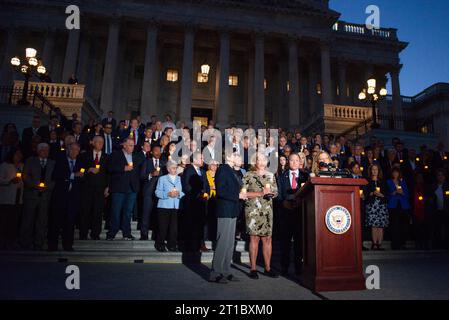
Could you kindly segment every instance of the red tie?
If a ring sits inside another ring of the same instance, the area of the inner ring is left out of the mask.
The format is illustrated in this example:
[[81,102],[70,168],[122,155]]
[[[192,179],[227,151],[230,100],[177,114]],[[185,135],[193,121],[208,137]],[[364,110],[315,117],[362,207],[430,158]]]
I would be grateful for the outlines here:
[[297,188],[296,173],[294,172],[292,172],[292,189],[296,189]]
[[95,160],[94,160],[96,165],[98,165],[99,164],[99,160],[98,153],[96,153]]
[[136,134],[136,130],[134,130],[133,139],[134,137],[134,144],[136,145],[137,144],[137,140],[135,139],[137,139]]

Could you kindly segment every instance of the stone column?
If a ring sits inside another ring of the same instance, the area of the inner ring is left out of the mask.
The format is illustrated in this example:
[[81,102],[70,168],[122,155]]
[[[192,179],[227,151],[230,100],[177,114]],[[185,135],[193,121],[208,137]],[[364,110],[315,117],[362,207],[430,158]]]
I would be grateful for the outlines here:
[[[102,84],[100,108],[104,110],[112,110],[114,103],[114,90],[117,62],[120,29],[120,25],[118,21],[112,21],[109,26],[109,30],[107,47],[106,54]],[[113,110],[115,114],[117,110]]]
[[4,56],[0,72],[0,83],[3,85],[12,85],[11,81],[13,80],[12,73],[11,59],[15,56],[19,56],[25,52],[16,52],[17,38],[17,33],[14,28],[10,28],[7,32],[7,36],[5,48]]
[[317,95],[317,85],[319,76],[318,75],[318,63],[315,61],[313,56],[309,57],[309,74],[308,72],[309,80],[309,111],[308,113],[309,117],[313,115],[315,113],[318,102]]
[[256,128],[264,126],[265,116],[265,102],[264,75],[265,71],[264,64],[264,36],[258,33],[255,37],[255,51],[254,74],[254,103],[253,122]]
[[145,57],[144,76],[143,75],[142,93],[140,111],[141,117],[145,122],[150,120],[151,115],[156,114],[157,110],[157,99],[158,95],[157,86],[157,70],[158,66],[157,51],[157,42],[158,32],[157,28],[154,24],[150,24],[147,29],[147,33]]
[[289,127],[291,128],[298,127],[300,123],[300,116],[299,93],[299,75],[298,52],[298,44],[297,39],[289,39],[288,48],[289,46],[289,82],[290,86],[289,97]]
[[323,104],[332,104],[332,94],[331,75],[330,52],[329,44],[325,43],[321,43],[321,82],[322,100]]
[[346,61],[342,60],[339,60],[338,65],[338,71],[339,81],[338,79],[339,87],[339,101],[340,105],[347,105],[347,94],[346,73],[346,67],[347,69]]
[[254,113],[254,57],[252,53],[252,51],[249,55],[248,59],[247,78],[247,110],[246,120],[249,125],[254,125],[253,121],[254,121],[253,115]]
[[55,45],[55,36],[54,32],[49,30],[47,32],[43,48],[42,56],[42,60],[44,65],[47,69],[48,70],[50,70],[51,66],[51,62],[53,62],[54,49]]
[[230,111],[229,100],[229,80],[230,58],[230,36],[228,32],[222,32],[220,35],[220,51],[218,71],[218,83],[216,95],[217,95],[217,103],[216,107],[217,117],[217,126],[221,129],[225,129],[229,124],[229,115]]
[[87,34],[82,34],[81,39],[81,41],[79,53],[78,64],[77,68],[76,75],[81,85],[82,84],[86,84],[88,75],[90,71],[88,69],[90,53],[90,35],[86,33]]
[[185,31],[184,40],[183,63],[182,69],[181,84],[180,107],[179,120],[188,123],[191,121],[192,93],[193,79],[194,50],[194,41],[195,35],[193,29],[188,29]]
[[[390,73],[392,84],[392,96],[393,100],[392,109],[392,113],[393,117],[401,117],[402,115],[402,100],[400,88],[400,82],[399,78],[400,72],[402,65],[396,65],[398,66],[394,66]],[[395,129],[403,129],[403,124],[396,121],[395,122]],[[398,126],[400,127],[396,127],[396,124],[400,125]]]
[[76,72],[77,65],[77,61],[79,46],[80,34],[80,30],[73,29],[68,31],[69,34],[66,49],[64,63],[62,76],[62,80],[65,84],[72,74]]

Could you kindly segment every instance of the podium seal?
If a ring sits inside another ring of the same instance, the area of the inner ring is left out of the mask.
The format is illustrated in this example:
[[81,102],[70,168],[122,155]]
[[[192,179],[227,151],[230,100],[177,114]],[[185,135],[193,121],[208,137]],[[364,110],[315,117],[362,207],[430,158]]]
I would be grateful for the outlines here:
[[343,206],[337,205],[329,208],[325,216],[325,222],[327,227],[329,231],[335,234],[339,235],[343,234],[347,232],[351,226],[351,216],[349,211]]

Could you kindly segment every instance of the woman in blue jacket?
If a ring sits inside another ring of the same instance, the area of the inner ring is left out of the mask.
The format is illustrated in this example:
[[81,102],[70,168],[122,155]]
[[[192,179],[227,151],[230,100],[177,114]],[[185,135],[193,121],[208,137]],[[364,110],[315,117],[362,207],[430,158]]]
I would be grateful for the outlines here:
[[408,213],[411,208],[409,197],[409,192],[406,184],[402,177],[401,172],[399,168],[392,168],[391,179],[387,180],[388,194],[388,201],[387,205],[389,210],[390,226],[391,242],[391,246],[393,250],[405,249],[405,240],[406,228],[409,218]]
[[[158,221],[158,232],[155,247],[159,252],[166,252],[168,246],[168,250],[174,252],[178,251],[177,244],[178,218],[180,200],[184,195],[182,189],[181,178],[177,174],[177,164],[174,160],[169,160],[166,166],[168,174],[159,178],[155,193],[158,199],[159,198],[157,207]],[[167,246],[164,244],[167,238]]]

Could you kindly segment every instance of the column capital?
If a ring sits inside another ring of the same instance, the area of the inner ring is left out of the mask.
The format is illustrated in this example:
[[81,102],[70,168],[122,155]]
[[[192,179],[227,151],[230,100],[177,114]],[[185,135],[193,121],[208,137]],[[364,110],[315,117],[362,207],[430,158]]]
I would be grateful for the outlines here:
[[391,70],[390,73],[395,74],[399,74],[402,69],[403,65],[404,64],[395,64],[397,65],[392,65],[388,68]]

